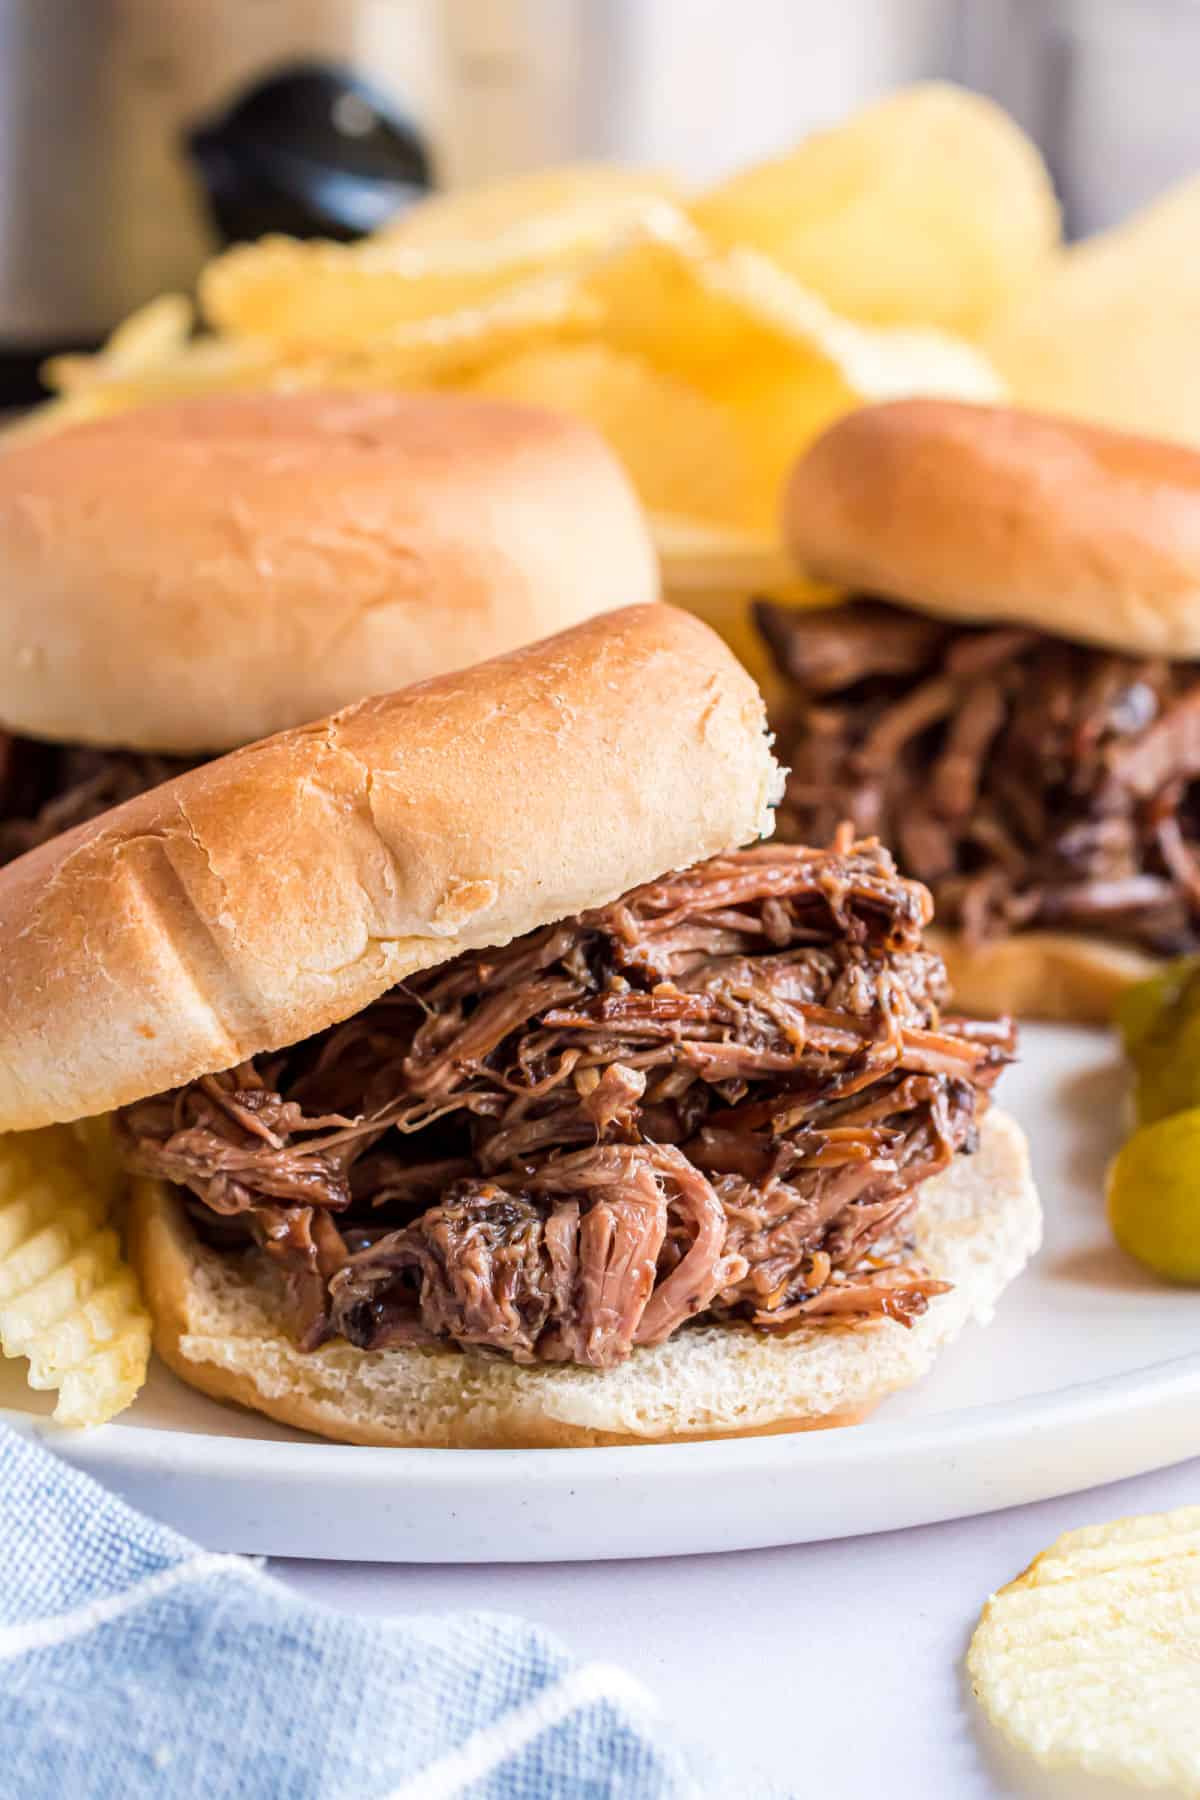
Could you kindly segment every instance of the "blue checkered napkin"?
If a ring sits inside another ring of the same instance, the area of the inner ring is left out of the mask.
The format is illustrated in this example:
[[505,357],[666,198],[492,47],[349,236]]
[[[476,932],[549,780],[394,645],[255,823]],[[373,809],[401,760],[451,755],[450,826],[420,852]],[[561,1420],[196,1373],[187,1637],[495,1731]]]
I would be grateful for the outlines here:
[[619,1668],[575,1663],[550,1635],[518,1621],[483,1614],[363,1622],[299,1600],[247,1559],[205,1552],[133,1510],[35,1444],[0,1427],[0,1793],[28,1800],[251,1800],[278,1796],[282,1800],[451,1800],[536,1800],[677,1797],[701,1792],[677,1753],[660,1740],[648,1696]]

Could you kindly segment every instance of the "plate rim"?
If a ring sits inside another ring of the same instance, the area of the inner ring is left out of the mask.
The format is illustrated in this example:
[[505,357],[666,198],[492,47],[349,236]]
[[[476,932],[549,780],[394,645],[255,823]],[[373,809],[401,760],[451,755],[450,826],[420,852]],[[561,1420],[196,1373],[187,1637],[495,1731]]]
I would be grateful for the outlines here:
[[[62,1454],[81,1469],[93,1464],[136,1473],[170,1464],[173,1475],[233,1479],[294,1474],[307,1480],[352,1477],[356,1482],[385,1474],[427,1487],[476,1477],[511,1489],[551,1476],[592,1487],[631,1476],[689,1478],[708,1464],[731,1464],[736,1472],[789,1468],[854,1471],[857,1466],[887,1459],[889,1450],[930,1457],[986,1446],[996,1452],[1015,1436],[1062,1427],[1090,1426],[1158,1402],[1200,1396],[1199,1350],[1030,1395],[951,1408],[932,1414],[824,1430],[704,1439],[689,1443],[530,1449],[371,1446],[236,1436],[216,1432],[111,1424],[84,1431],[58,1426],[49,1417],[0,1407],[0,1422]],[[1200,1421],[1195,1449],[1181,1448],[1180,1459],[1200,1451]]]

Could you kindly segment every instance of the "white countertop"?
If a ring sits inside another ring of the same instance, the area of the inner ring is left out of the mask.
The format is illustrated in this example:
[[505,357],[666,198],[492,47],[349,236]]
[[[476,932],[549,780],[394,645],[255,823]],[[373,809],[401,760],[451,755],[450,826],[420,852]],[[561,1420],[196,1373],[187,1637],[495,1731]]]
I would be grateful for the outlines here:
[[1045,1503],[921,1529],[791,1548],[643,1562],[464,1567],[276,1561],[270,1566],[290,1585],[314,1599],[361,1615],[484,1609],[520,1614],[553,1628],[580,1656],[623,1664],[657,1696],[679,1739],[715,1753],[740,1773],[736,1793],[818,1792],[823,1800],[858,1800],[875,1792],[933,1800],[995,1800],[999,1796],[1106,1794],[1106,1788],[1051,1782],[1008,1754],[985,1728],[966,1688],[961,1663],[972,1628],[987,1595],[1013,1577],[1059,1533],[1079,1525],[1200,1502],[1200,1459],[1166,1471]]

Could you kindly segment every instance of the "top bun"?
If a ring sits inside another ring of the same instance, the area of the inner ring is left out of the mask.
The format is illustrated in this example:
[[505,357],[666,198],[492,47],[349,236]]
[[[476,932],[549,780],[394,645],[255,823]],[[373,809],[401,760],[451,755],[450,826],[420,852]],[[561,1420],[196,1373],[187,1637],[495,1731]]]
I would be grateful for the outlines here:
[[784,529],[791,547],[811,576],[974,623],[1008,621],[1137,655],[1200,657],[1200,453],[1168,443],[1013,409],[918,399],[871,407],[850,414],[819,437],[793,471],[784,499]]
[[17,859],[0,878],[0,1132],[95,1114],[293,1042],[355,1013],[404,976],[619,896],[628,888],[766,833],[778,782],[758,689],[716,635],[692,616],[660,606],[623,609],[491,662],[371,701],[204,765]]
[[341,705],[504,652],[608,609],[658,598],[657,564],[639,504],[619,464],[593,430],[566,417],[505,403],[439,395],[240,394],[190,399],[123,414],[15,446],[0,457],[0,726],[42,738],[183,754],[222,751],[330,712]]

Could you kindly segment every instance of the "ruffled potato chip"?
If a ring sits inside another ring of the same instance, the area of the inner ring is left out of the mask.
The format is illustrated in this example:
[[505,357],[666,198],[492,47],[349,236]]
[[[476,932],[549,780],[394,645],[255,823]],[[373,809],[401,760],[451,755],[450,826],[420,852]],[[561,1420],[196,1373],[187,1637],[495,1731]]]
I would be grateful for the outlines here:
[[150,1349],[150,1322],[110,1220],[118,1186],[107,1165],[94,1172],[81,1138],[64,1126],[41,1132],[0,1137],[0,1353],[28,1359],[30,1387],[57,1391],[56,1422],[86,1427],[104,1422],[128,1405],[145,1381]]
[[1084,1769],[1089,1775],[1191,1794],[1200,1793],[1200,1507],[1131,1519],[1067,1533],[987,1603],[966,1659],[974,1693],[996,1727],[1048,1769]]

